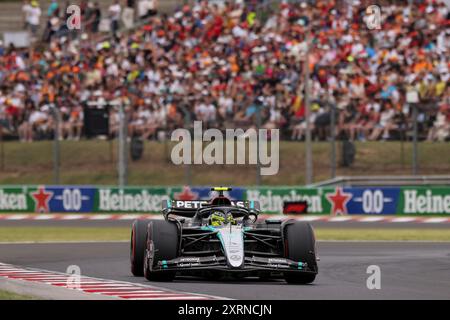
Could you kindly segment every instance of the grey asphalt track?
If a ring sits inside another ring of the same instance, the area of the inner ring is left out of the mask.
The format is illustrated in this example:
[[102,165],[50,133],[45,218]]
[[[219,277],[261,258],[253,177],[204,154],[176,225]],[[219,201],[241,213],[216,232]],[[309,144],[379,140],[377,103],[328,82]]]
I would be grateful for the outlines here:
[[[0,262],[64,272],[69,265],[79,265],[83,275],[154,285],[182,291],[207,294],[237,299],[281,299],[285,300],[300,299],[450,299],[450,243],[417,242],[318,242],[319,262],[319,274],[313,285],[288,285],[283,280],[263,281],[252,279],[237,281],[208,281],[200,279],[186,278],[179,279],[171,283],[149,283],[145,279],[132,277],[129,270],[129,242],[116,242],[114,243],[65,243],[43,244],[0,244]],[[369,276],[366,272],[368,265],[378,265],[381,269],[381,290],[368,290],[365,282]]]

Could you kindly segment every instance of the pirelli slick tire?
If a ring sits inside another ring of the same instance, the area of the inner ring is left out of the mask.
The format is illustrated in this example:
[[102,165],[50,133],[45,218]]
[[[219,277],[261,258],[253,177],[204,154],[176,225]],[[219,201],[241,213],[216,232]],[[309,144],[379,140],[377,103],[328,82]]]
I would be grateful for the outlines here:
[[131,271],[134,276],[144,276],[144,258],[146,246],[146,241],[147,227],[150,220],[135,220],[132,225],[130,249],[130,255]]
[[160,270],[155,270],[158,261],[175,259],[178,253],[179,235],[177,225],[174,223],[163,220],[152,220],[148,225],[147,231],[146,246],[144,262],[144,277],[150,281],[172,281],[175,277],[175,272]]
[[289,283],[296,284],[307,284],[312,282],[315,280],[318,269],[315,248],[315,239],[314,232],[311,226],[308,222],[300,221],[296,221],[292,223],[287,223],[284,227],[284,245],[285,257],[291,260],[296,261],[306,262],[309,268],[313,269],[314,273],[285,272],[284,275],[285,280]]

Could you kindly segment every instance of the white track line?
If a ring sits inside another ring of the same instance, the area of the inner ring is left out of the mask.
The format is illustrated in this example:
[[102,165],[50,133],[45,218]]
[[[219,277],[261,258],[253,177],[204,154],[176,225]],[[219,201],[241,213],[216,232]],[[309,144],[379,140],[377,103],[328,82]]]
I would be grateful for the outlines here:
[[315,216],[302,216],[301,218],[300,216],[298,220],[307,221],[314,221],[323,219],[323,217]]
[[425,221],[422,222],[427,223],[441,223],[449,221],[449,219],[447,218],[429,218]]
[[328,219],[327,221],[332,222],[342,222],[352,220],[354,219],[351,217],[347,217],[341,216],[339,217],[333,217]]
[[410,222],[418,220],[416,219],[418,218],[410,217],[402,217],[400,218],[393,218],[392,217],[391,222],[399,223],[397,222]]
[[110,220],[112,217],[112,215],[105,215],[101,214],[103,215],[88,216],[86,217],[90,220]]
[[29,218],[29,215],[9,215],[4,218],[7,220],[21,220]]
[[142,215],[122,215],[117,219],[120,220],[133,220],[142,218]]
[[59,218],[62,220],[80,220],[85,218],[85,216],[81,215],[75,215],[67,214],[69,215],[64,215]]
[[59,218],[57,217],[59,216],[45,215],[38,215],[34,217],[34,220],[51,220]]
[[361,218],[357,221],[362,222],[373,222],[382,221],[386,218],[382,217],[364,217],[366,218]]

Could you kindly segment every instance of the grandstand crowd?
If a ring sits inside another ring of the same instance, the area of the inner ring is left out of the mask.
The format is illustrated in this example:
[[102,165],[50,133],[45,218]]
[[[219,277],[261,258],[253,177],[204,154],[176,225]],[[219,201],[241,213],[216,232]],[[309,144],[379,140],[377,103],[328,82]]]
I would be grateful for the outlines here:
[[[159,13],[155,1],[116,1],[103,13],[95,2],[83,1],[82,22],[89,21],[89,27],[80,32],[62,33],[66,17],[65,8],[42,13],[41,24],[48,20],[43,41],[29,49],[0,46],[0,130],[4,136],[16,136],[22,141],[50,139],[55,131],[54,108],[60,111],[62,121],[57,129],[61,139],[79,139],[83,137],[84,127],[83,115],[88,103],[118,101],[125,106],[128,117],[128,135],[156,139],[176,128],[188,126],[193,120],[202,120],[205,127],[225,128],[248,127],[280,128],[283,139],[302,140],[305,135],[305,58],[308,52],[307,35],[310,27],[309,76],[311,119],[314,139],[327,140],[331,134],[331,117],[335,114],[336,134],[339,138],[364,141],[373,140],[410,139],[413,122],[413,108],[418,107],[418,124],[421,139],[432,141],[448,141],[450,136],[449,40],[450,36],[449,9],[442,0],[391,1],[381,4],[381,29],[369,30],[365,22],[367,2],[361,1],[322,0],[281,2],[275,9],[260,1],[231,1],[198,1],[194,4],[181,6],[169,15]],[[132,7],[137,9],[136,27],[125,31],[120,28],[122,10]],[[110,107],[110,137],[118,134],[118,110]],[[98,25],[102,16],[110,18],[111,34],[99,34]],[[419,103],[412,105],[406,100],[409,91],[419,92]],[[25,4],[35,9],[40,7],[36,0]],[[53,29],[51,19],[57,17],[59,26]],[[36,29],[25,22],[25,27],[35,34]]]

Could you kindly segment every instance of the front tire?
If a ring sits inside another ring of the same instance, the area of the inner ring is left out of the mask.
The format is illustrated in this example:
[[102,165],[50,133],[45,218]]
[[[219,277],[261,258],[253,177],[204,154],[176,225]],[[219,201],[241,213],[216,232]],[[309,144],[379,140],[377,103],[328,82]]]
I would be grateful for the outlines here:
[[172,281],[175,277],[175,272],[169,271],[155,271],[153,270],[158,261],[175,259],[178,254],[178,248],[179,238],[177,225],[174,223],[162,220],[153,220],[148,225],[146,243],[146,255],[144,261],[144,277],[150,281]]
[[311,225],[307,222],[301,221],[286,224],[284,230],[285,257],[291,260],[296,261],[306,262],[309,268],[313,270],[316,273],[306,273],[288,272],[284,273],[285,280],[289,283],[298,284],[307,284],[312,282],[315,280],[318,269],[315,248],[315,239],[314,232]]
[[132,225],[131,237],[130,250],[130,255],[131,271],[134,276],[140,277],[144,275],[144,258],[146,245],[146,241],[147,227],[150,220],[135,220]]

